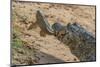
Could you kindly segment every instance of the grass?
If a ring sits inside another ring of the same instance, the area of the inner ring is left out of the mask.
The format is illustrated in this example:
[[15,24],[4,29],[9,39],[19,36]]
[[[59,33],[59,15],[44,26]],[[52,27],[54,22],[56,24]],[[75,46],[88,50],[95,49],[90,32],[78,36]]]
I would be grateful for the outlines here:
[[12,46],[14,48],[21,48],[23,43],[22,44],[22,40],[19,38],[18,37],[15,33],[13,33]]
[[21,40],[22,39],[17,38],[15,39],[13,39],[12,46],[14,48],[21,48],[23,44]]
[[35,52],[34,46],[33,45],[31,50],[28,46],[27,48],[28,42],[26,45],[23,40],[20,39],[18,35],[18,30],[17,32],[13,32],[12,45],[12,63],[16,65],[17,64],[32,64],[36,63]]
[[19,37],[19,36],[21,33],[19,27],[14,27],[12,31],[12,48],[21,48],[23,46],[23,42]]

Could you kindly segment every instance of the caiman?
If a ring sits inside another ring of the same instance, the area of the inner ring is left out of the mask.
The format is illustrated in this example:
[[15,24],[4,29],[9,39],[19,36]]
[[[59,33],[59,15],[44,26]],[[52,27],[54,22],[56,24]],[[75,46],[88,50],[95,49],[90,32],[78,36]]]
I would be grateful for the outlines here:
[[[58,36],[57,38],[62,42],[68,46],[70,47],[68,48],[70,48],[72,53],[77,56],[80,60],[81,61],[95,61],[96,59],[96,41],[94,40],[96,40],[94,36],[93,37],[92,33],[89,32],[80,25],[75,22],[76,23],[70,24],[72,23],[67,24],[67,26],[62,26],[60,24],[56,23],[55,22],[53,26],[56,26],[54,27],[53,27],[56,32],[57,30],[58,32],[57,37]],[[59,28],[60,28],[60,30],[58,31]],[[57,26],[58,28],[56,28]],[[60,27],[62,27],[61,29]]]
[[95,39],[96,40],[94,36],[93,37],[92,33],[89,32],[80,25],[75,22],[72,24],[70,23],[65,26],[64,26],[59,23],[55,23],[51,26],[48,22],[45,16],[42,11],[38,10],[36,14],[37,23],[41,29],[43,31],[48,34],[56,35],[56,36],[58,39],[59,40],[66,45],[70,47],[68,48],[70,48],[72,53],[77,56],[80,60],[81,61],[95,61],[96,59],[96,43]]

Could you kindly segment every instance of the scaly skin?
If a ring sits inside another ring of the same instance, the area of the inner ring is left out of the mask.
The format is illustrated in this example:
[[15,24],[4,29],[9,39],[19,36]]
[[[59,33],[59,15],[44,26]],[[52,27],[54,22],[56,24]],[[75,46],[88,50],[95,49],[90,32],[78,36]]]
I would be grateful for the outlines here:
[[87,31],[82,27],[78,24],[74,23],[75,24],[69,24],[64,28],[66,31],[66,32],[64,36],[60,35],[64,38],[59,39],[62,40],[63,43],[67,45],[68,45],[71,50],[72,53],[77,56],[80,60],[81,61],[95,61],[96,59],[96,46],[95,37],[93,37],[93,35],[89,32]]
[[42,11],[38,10],[36,15],[37,21],[38,24],[42,31],[46,33],[55,35],[56,33],[56,37],[62,42],[70,47],[72,53],[77,56],[80,60],[81,61],[95,61],[96,59],[96,53],[95,49],[96,51],[96,46],[95,37],[92,36],[91,33],[90,33],[83,28],[83,27],[78,24],[75,23],[71,24],[69,23],[67,26],[63,26],[59,23],[54,23],[52,26],[52,28],[50,25],[43,14]]

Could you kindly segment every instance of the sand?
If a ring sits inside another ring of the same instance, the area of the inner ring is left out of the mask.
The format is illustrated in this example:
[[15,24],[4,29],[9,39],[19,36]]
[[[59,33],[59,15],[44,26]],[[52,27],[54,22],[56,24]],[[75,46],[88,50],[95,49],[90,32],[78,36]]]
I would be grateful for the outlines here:
[[[25,42],[27,42],[29,46],[34,45],[34,48],[37,50],[34,55],[35,55],[35,58],[38,58],[36,63],[31,63],[34,64],[38,64],[53,63],[70,62],[79,62],[79,61],[78,57],[77,57],[71,53],[70,48],[66,45],[59,41],[55,36],[51,35],[46,35],[46,37],[44,37],[40,36],[40,29],[39,27],[35,25],[36,17],[36,12],[38,9],[43,11],[48,21],[51,25],[56,22],[57,22],[57,18],[59,18],[59,22],[60,21],[62,25],[67,25],[69,23],[73,23],[75,22],[81,25],[87,30],[90,32],[92,32],[93,36],[95,36],[95,22],[96,24],[95,19],[96,21],[95,14],[95,6],[87,6],[75,5],[71,5],[65,4],[67,5],[61,4],[56,4],[44,3],[40,3],[24,2],[12,2],[12,17],[13,15],[12,21],[13,29],[18,28],[17,30],[22,34],[18,34],[18,37]],[[32,24],[32,29],[28,30],[28,29]],[[13,56],[16,55],[15,52]],[[13,63],[16,64],[18,63]],[[14,58],[13,60],[15,60]],[[19,64],[21,64],[20,62]]]

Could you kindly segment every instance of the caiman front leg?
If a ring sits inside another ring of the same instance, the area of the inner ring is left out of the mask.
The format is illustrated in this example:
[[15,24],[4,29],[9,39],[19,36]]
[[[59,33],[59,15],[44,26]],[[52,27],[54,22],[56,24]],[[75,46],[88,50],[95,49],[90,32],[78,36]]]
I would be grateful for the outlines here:
[[38,27],[37,22],[37,20],[34,24],[33,21],[28,28],[27,30],[34,29],[32,28],[37,28]]
[[40,32],[40,36],[45,37],[46,37],[46,33],[42,30]]

